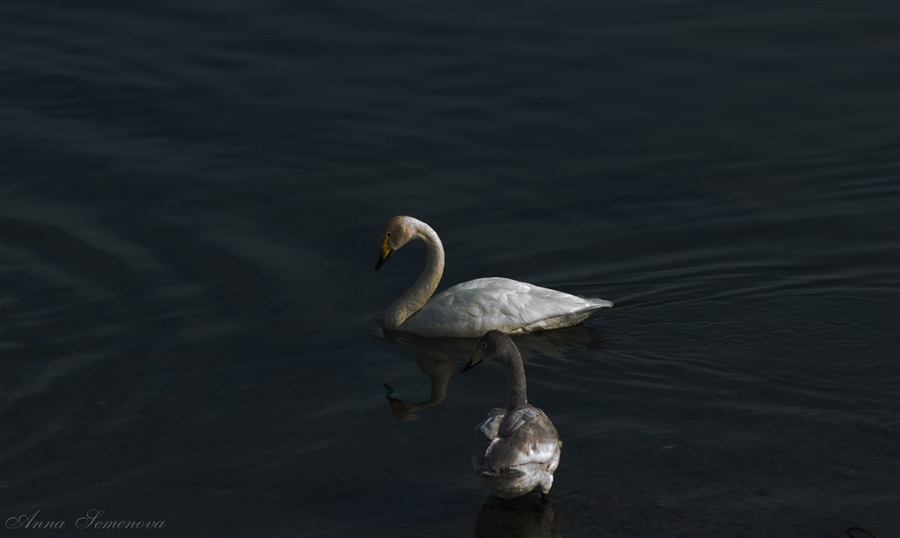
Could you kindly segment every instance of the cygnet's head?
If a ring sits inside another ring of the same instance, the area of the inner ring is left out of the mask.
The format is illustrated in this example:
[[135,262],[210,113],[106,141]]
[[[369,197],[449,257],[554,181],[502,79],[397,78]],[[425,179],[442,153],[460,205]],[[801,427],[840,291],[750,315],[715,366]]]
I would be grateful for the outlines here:
[[460,372],[464,372],[480,364],[484,361],[500,357],[501,358],[512,356],[517,349],[511,338],[506,334],[497,330],[491,330],[482,337],[471,359],[463,368]]
[[388,220],[383,228],[382,237],[381,252],[375,268],[376,272],[390,256],[394,251],[398,250],[417,235],[417,225],[420,221],[412,217],[404,216],[397,216]]

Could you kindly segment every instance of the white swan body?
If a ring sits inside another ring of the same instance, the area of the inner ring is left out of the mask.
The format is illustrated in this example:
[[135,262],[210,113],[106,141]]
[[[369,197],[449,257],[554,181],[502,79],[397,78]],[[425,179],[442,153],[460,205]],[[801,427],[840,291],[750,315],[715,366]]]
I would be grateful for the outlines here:
[[520,333],[546,329],[552,329],[574,325],[586,319],[594,310],[612,306],[611,302],[600,299],[588,299],[531,284],[500,277],[490,277],[477,279],[456,285],[434,296],[415,314],[403,322],[398,329],[424,336],[478,337],[490,330],[498,330],[508,333]]
[[562,443],[553,424],[543,411],[527,403],[524,367],[518,349],[508,336],[498,331],[490,331],[482,339],[469,363],[463,368],[464,372],[486,360],[497,357],[502,359],[507,368],[507,394],[505,407],[494,409],[488,413],[487,418],[476,427],[472,459],[473,469],[476,475],[490,492],[500,497],[509,498],[523,496],[538,487],[545,502],[553,483],[553,473],[559,465]]
[[518,333],[559,328],[574,325],[589,317],[596,310],[613,306],[612,302],[601,299],[581,297],[527,283],[499,277],[481,278],[456,285],[432,297],[443,273],[445,255],[441,242],[435,231],[424,222],[409,216],[399,216],[389,220],[384,227],[381,253],[376,271],[390,255],[411,240],[417,239],[426,242],[428,257],[425,269],[417,282],[389,308],[385,315],[385,326],[388,330],[408,332],[424,337],[480,337],[490,330],[498,330],[508,333]]

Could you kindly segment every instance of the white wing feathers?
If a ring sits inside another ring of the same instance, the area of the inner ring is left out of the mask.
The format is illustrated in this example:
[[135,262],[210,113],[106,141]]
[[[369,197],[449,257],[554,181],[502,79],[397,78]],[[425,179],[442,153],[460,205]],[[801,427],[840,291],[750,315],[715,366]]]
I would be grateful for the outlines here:
[[539,328],[551,328],[580,321],[597,309],[613,306],[611,302],[600,299],[584,298],[558,291],[501,277],[492,277],[473,280],[456,285],[435,296],[405,323],[415,333],[419,327],[428,332],[438,330],[446,336],[468,336],[480,334],[495,329],[510,333]]

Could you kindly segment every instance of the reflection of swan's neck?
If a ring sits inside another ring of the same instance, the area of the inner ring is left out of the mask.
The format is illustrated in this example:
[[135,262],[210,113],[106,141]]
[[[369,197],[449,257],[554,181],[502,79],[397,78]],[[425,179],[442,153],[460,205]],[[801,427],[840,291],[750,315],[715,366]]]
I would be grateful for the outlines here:
[[388,397],[391,402],[392,408],[395,414],[402,415],[435,406],[441,403],[447,397],[447,389],[449,381],[455,370],[455,365],[448,359],[438,360],[429,359],[416,361],[424,373],[428,376],[431,386],[430,399],[419,403],[413,403]]
[[507,390],[506,407],[508,410],[527,405],[527,397],[526,382],[524,368],[521,356],[517,350],[515,351],[510,351],[509,354],[503,356],[503,360],[506,364],[507,374]]
[[387,311],[385,315],[385,327],[390,330],[399,330],[404,321],[421,309],[432,295],[440,282],[445,263],[445,258],[442,244],[436,232],[428,225],[420,221],[416,225],[416,238],[425,242],[427,249],[427,261],[425,269],[415,284],[396,300]]

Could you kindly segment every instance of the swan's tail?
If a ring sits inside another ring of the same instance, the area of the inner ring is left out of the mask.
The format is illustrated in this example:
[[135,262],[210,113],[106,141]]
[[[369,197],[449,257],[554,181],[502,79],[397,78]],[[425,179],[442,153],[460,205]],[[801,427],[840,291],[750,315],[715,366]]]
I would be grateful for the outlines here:
[[588,304],[577,310],[539,320],[522,326],[510,331],[511,334],[529,332],[539,330],[547,330],[571,326],[575,325],[584,321],[596,311],[603,308],[609,308],[613,306],[613,302],[597,298],[593,298],[579,297]]
[[592,312],[604,308],[608,308],[613,307],[614,303],[610,301],[597,298],[581,297],[589,304],[580,312]]

